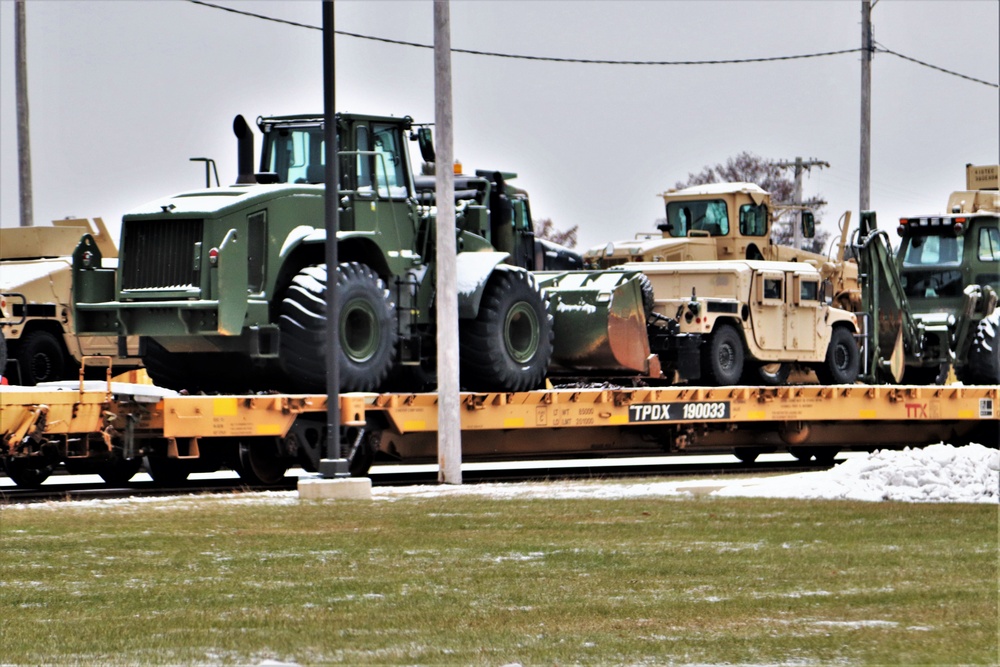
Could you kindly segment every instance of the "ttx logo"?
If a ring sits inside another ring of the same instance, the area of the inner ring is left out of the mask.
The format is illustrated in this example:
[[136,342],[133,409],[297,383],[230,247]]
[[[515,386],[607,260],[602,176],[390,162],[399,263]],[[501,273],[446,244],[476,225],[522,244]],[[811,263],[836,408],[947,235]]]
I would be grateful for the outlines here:
[[927,404],[915,403],[906,403],[904,405],[907,411],[907,418],[911,419],[926,418],[928,417],[927,410]]

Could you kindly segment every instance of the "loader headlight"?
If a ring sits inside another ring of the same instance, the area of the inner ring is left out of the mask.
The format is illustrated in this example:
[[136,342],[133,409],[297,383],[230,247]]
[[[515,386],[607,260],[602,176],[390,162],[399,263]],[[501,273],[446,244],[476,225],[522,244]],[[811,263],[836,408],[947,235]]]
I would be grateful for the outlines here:
[[81,264],[83,268],[88,269],[94,268],[94,253],[88,250],[83,252],[81,256]]

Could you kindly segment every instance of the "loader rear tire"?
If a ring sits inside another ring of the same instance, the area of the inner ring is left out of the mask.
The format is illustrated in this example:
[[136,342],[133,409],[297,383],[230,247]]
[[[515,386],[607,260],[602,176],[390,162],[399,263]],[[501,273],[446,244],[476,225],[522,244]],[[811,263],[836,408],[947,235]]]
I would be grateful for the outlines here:
[[843,327],[838,327],[833,329],[827,351],[825,362],[815,367],[816,374],[820,384],[852,384],[857,381],[860,371],[860,352],[854,337],[848,329]]
[[[385,381],[395,361],[397,332],[394,303],[384,281],[370,267],[352,262],[339,264],[337,275],[340,310],[338,327],[339,335],[339,352],[340,392],[376,391]],[[281,334],[280,355],[284,368],[296,390],[324,392],[326,388],[326,302],[327,272],[325,264],[306,266],[294,277],[281,305],[280,326]]]
[[744,372],[745,356],[743,341],[738,331],[731,324],[719,323],[708,340],[703,360],[702,377],[707,385],[724,386],[738,385]]
[[460,362],[461,383],[465,388],[476,391],[491,391],[514,392],[535,389],[544,381],[553,351],[554,335],[552,318],[548,311],[546,301],[529,272],[500,270],[494,273],[487,284],[481,302],[478,316],[471,320],[461,320],[459,324]]

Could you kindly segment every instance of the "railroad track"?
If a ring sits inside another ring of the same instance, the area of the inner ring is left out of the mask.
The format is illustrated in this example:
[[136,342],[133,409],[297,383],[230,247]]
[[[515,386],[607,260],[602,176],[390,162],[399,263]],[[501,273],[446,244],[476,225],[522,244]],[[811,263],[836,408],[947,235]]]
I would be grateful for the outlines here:
[[[602,459],[591,464],[577,461],[575,465],[566,465],[560,462],[540,466],[507,468],[498,463],[496,468],[463,470],[462,479],[465,484],[503,483],[572,480],[619,480],[649,477],[677,477],[751,474],[755,475],[817,471],[831,468],[835,463],[788,461],[760,463],[681,463],[665,461],[661,463],[619,464]],[[249,484],[238,478],[196,479],[169,486],[158,485],[151,481],[136,481],[120,486],[72,481],[48,483],[37,489],[25,489],[14,487],[0,487],[0,505],[63,501],[81,501],[122,498],[235,493],[258,491],[287,491],[296,489],[298,477],[288,476],[279,484],[266,486]],[[437,471],[429,466],[419,466],[420,470],[397,470],[395,465],[375,466],[370,472],[373,487],[437,484]]]

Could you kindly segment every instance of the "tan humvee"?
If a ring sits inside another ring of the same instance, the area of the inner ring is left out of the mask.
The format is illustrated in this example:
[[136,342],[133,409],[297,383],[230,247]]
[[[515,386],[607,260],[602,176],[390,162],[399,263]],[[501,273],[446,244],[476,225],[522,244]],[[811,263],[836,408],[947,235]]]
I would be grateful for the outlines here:
[[[80,360],[83,356],[113,356],[115,368],[123,370],[141,365],[139,359],[118,357],[118,339],[111,336],[78,336],[74,334],[71,289],[71,255],[85,233],[92,233],[105,258],[116,258],[117,250],[101,217],[92,221],[85,219],[54,220],[51,226],[4,228],[0,231],[0,298],[5,306],[0,322],[0,332],[6,340],[8,362],[6,371],[0,366],[0,372],[13,383],[32,385],[40,382],[78,378]],[[128,341],[129,353],[138,354],[138,339],[132,336]]]
[[623,268],[641,271],[649,278],[654,298],[652,319],[662,326],[672,320],[680,335],[697,337],[699,343],[686,347],[700,351],[701,382],[718,385],[784,383],[794,366],[813,369],[822,384],[854,383],[859,373],[860,352],[854,336],[859,333],[856,315],[828,304],[820,271],[808,263],[736,260],[704,262],[659,262],[627,263]]

